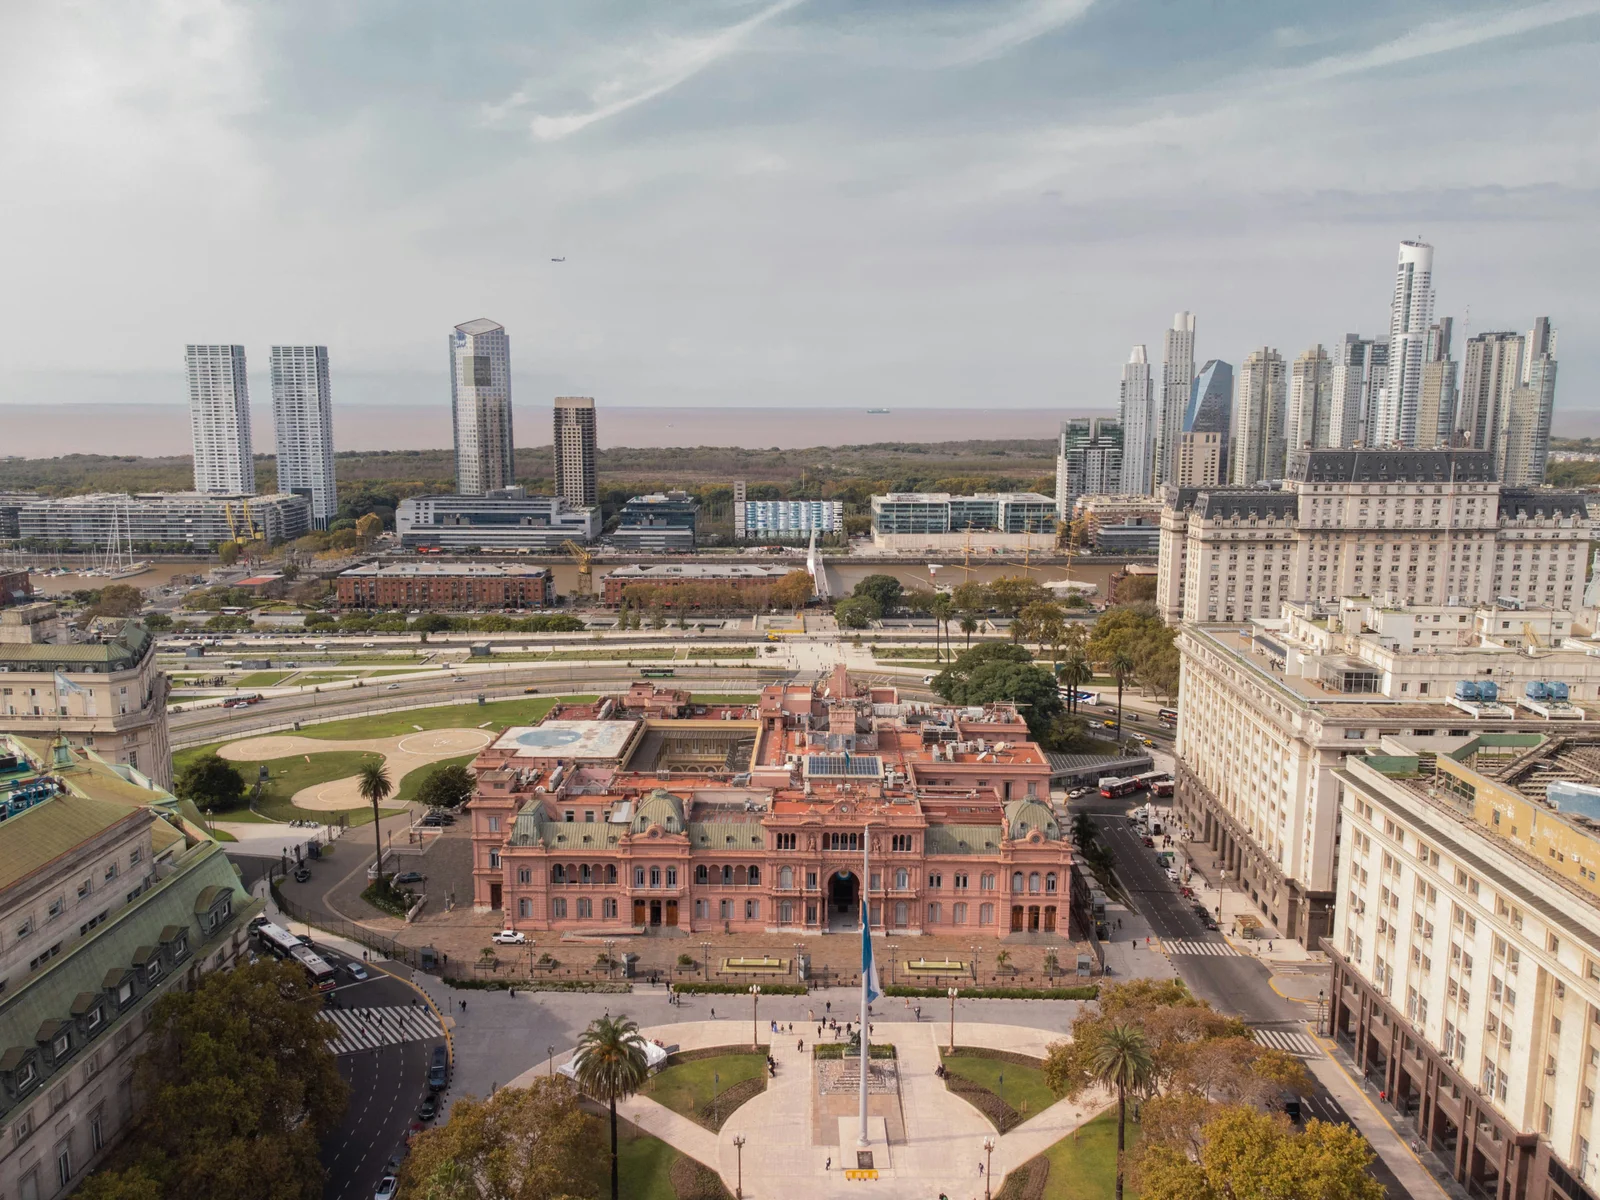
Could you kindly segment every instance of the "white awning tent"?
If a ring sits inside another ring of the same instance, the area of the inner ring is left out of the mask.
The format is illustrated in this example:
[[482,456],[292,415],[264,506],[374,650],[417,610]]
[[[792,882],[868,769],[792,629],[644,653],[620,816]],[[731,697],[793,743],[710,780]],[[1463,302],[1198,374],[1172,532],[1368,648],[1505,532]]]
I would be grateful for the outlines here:
[[[662,1066],[669,1054],[664,1048],[644,1039],[640,1039],[645,1052],[648,1071],[653,1072]],[[581,1054],[581,1050],[566,1063],[556,1068],[557,1072],[569,1078],[576,1078],[578,1062]]]

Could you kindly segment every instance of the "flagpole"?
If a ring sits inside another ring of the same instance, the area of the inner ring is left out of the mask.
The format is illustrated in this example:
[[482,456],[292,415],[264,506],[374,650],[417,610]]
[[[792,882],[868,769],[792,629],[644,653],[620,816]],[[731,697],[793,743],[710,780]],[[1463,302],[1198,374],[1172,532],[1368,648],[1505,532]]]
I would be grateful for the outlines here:
[[868,1066],[870,1059],[869,1002],[869,973],[873,965],[870,953],[870,881],[868,853],[870,826],[864,826],[862,834],[863,865],[860,907],[862,924],[864,953],[861,980],[859,1114],[858,1145],[869,1146],[868,1119]]

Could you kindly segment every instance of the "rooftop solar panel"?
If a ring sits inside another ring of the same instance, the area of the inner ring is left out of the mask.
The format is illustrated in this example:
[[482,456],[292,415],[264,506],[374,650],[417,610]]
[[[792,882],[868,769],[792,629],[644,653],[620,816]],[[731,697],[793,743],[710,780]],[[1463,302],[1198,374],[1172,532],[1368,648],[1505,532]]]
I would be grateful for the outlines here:
[[806,762],[806,775],[811,776],[877,777],[882,774],[881,759],[875,755],[809,755]]

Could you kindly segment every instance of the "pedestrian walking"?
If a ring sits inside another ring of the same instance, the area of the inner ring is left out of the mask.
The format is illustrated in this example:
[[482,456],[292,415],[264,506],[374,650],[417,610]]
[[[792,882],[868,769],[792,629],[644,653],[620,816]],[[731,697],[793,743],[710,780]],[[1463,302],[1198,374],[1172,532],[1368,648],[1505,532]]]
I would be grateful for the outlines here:
[[803,1053],[803,1038],[797,1040],[797,1052]]
[[831,1014],[831,1000],[827,1000],[825,1004],[825,1011]]
[[980,1179],[984,1174],[984,1164],[980,1161],[977,1165],[977,1172]]
[[914,1013],[916,1021],[920,1022],[921,1008],[920,1004],[914,1008]]
[[715,1011],[714,1007],[710,1007],[710,1018],[714,1020],[715,1018]]
[[825,1171],[831,1171],[831,1156],[826,1159],[825,1166]]

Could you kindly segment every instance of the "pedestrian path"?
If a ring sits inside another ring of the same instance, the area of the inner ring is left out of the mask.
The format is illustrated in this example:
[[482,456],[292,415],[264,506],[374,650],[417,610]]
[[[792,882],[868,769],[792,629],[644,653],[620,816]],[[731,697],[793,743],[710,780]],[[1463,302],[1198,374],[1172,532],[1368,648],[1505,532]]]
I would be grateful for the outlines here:
[[395,1006],[374,1008],[325,1010],[317,1014],[333,1027],[329,1033],[330,1045],[336,1055],[443,1036],[443,1030],[437,1015],[430,1006]]
[[1169,956],[1178,955],[1236,957],[1241,957],[1238,951],[1226,942],[1210,942],[1182,939],[1163,939],[1163,948]]
[[1321,1058],[1323,1053],[1313,1038],[1304,1033],[1270,1029],[1254,1029],[1253,1034],[1254,1040],[1259,1044],[1270,1049],[1280,1050],[1301,1058]]

